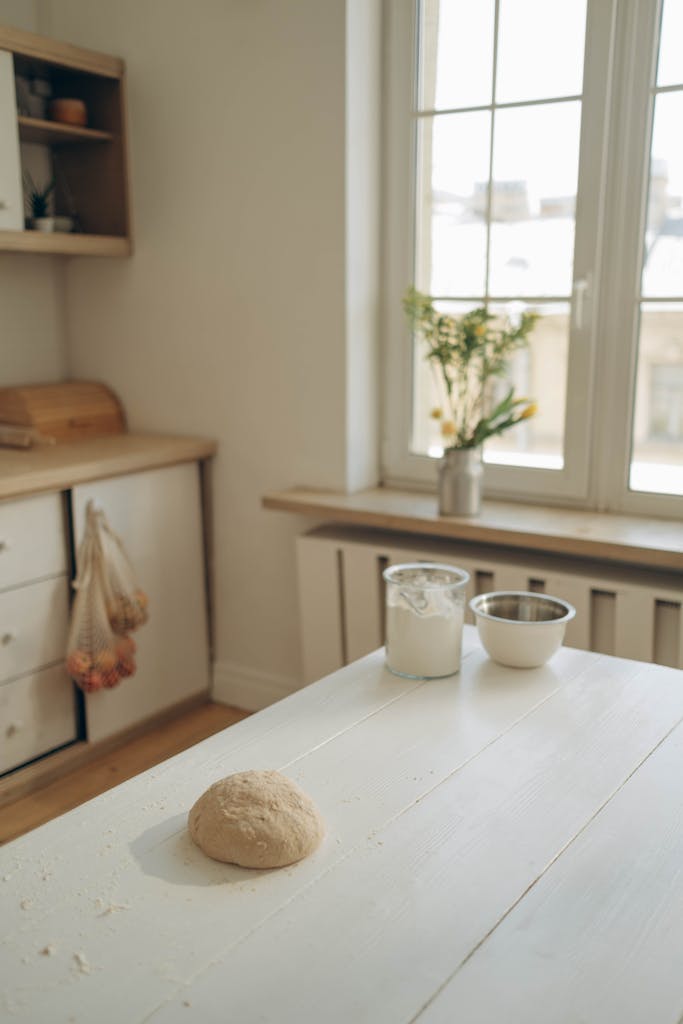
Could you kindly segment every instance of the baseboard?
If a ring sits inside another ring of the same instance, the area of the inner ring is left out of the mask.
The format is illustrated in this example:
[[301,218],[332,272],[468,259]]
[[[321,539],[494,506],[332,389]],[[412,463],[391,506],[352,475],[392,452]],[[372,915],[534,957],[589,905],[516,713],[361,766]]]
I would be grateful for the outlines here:
[[214,701],[250,711],[260,710],[287,696],[301,687],[301,683],[292,678],[264,672],[227,662],[214,663],[212,697]]

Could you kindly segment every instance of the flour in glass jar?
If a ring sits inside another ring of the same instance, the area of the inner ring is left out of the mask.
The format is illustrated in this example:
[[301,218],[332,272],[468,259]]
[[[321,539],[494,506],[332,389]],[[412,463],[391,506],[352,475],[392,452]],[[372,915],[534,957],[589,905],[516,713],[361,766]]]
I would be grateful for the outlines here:
[[410,677],[427,678],[446,676],[456,673],[460,669],[462,636],[464,616],[464,595],[425,590],[419,597],[419,603],[400,591],[389,592],[387,602],[387,659],[389,667],[396,673]]
[[390,667],[396,672],[408,676],[429,678],[449,675],[459,671],[461,657],[461,644],[463,617],[462,609],[454,609],[450,615],[433,614],[419,617],[409,609],[395,606],[387,609],[387,648]]

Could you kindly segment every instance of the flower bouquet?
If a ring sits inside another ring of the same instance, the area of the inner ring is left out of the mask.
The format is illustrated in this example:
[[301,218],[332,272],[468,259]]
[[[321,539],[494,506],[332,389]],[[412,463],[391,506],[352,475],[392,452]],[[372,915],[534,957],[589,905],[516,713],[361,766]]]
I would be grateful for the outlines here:
[[[432,297],[411,288],[404,297],[403,306],[414,331],[426,344],[426,357],[433,370],[439,403],[432,411],[432,416],[439,420],[446,455],[440,476],[440,514],[477,514],[480,506],[481,451],[483,443],[490,437],[501,434],[535,414],[538,405],[527,398],[516,398],[513,387],[509,387],[502,398],[495,399],[495,381],[505,375],[512,353],[528,345],[529,335],[538,319],[538,314],[524,311],[516,318],[497,325],[498,319],[484,307],[474,309],[459,317],[437,310]],[[477,483],[471,486],[468,501],[457,500],[452,483],[447,497],[441,482],[446,475],[444,463],[454,465],[456,461],[449,453],[463,450],[473,452],[466,463],[476,471]]]

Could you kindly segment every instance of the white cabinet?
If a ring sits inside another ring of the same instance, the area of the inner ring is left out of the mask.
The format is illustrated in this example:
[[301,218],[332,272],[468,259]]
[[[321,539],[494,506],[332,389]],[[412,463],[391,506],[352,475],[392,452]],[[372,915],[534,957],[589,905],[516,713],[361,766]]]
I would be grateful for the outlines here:
[[209,689],[208,631],[199,471],[197,463],[187,463],[75,486],[71,495],[76,544],[80,543],[84,527],[86,503],[92,498],[104,511],[113,530],[120,536],[134,566],[140,584],[149,597],[149,621],[134,635],[137,645],[137,673],[114,688],[86,695],[86,731],[89,742],[101,740]]
[[76,696],[74,686],[63,666],[68,616],[67,548],[62,497],[58,493],[0,503],[0,775],[77,739]]
[[24,228],[23,196],[21,176],[13,59],[12,54],[0,49],[0,230],[20,230]]
[[[0,776],[78,739],[96,743],[208,692],[210,679],[208,617],[200,473],[198,461],[185,462],[82,484],[60,492],[0,501]],[[76,551],[83,534],[86,504],[91,498],[103,509],[113,530],[121,536],[141,586],[149,598],[149,621],[135,633],[137,672],[114,688],[82,696],[64,669],[69,619],[71,549]]]

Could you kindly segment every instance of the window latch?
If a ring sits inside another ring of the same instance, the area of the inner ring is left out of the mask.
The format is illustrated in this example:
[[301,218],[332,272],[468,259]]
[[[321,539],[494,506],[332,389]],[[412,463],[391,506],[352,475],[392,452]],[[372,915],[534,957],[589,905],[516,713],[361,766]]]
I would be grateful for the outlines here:
[[573,323],[576,330],[581,330],[584,326],[585,301],[590,290],[591,275],[587,274],[585,278],[578,279],[574,280],[572,290],[572,307]]

